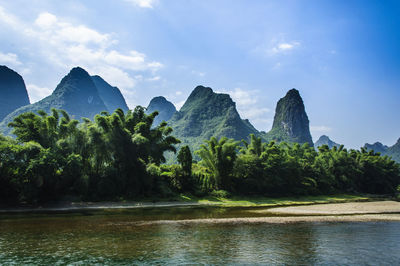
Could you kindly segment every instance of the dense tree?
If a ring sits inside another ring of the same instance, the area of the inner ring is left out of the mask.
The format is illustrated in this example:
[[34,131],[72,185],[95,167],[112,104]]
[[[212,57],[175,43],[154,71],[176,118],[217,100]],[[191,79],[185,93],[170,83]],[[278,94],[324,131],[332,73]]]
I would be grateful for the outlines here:
[[201,148],[196,152],[202,159],[200,163],[206,167],[210,172],[215,181],[216,189],[230,189],[232,185],[231,182],[231,177],[232,171],[237,155],[237,151],[239,142],[223,137],[219,141],[214,137],[210,138],[212,139],[206,141],[207,145],[201,145]]
[[249,142],[245,141],[240,142],[224,137],[218,140],[213,136],[195,152],[200,158],[200,162],[193,162],[192,154],[188,146],[182,146],[177,157],[179,164],[166,165],[164,156],[165,152],[176,152],[175,145],[181,142],[171,135],[172,131],[165,121],[154,127],[153,122],[158,113],[146,114],[144,108],[140,106],[125,113],[120,108],[111,114],[106,112],[96,115],[94,121],[84,118],[80,122],[70,118],[68,114],[61,110],[52,109],[50,114],[40,111],[36,114],[31,112],[22,114],[9,124],[16,138],[14,139],[0,135],[0,202],[44,202],[54,200],[77,198],[95,200],[130,198],[149,196],[166,197],[176,193],[187,192],[202,196],[208,193],[214,195],[247,194],[268,195],[272,196],[338,193],[338,192],[359,193],[394,194],[400,183],[400,165],[389,158],[363,148],[359,150],[347,150],[342,146],[330,148],[326,145],[322,145],[316,150],[307,144],[266,143],[254,135],[249,135]]
[[190,150],[189,146],[185,145],[180,150],[178,154],[177,159],[181,166],[183,174],[181,182],[183,190],[190,191],[191,187],[192,168],[192,160],[193,160],[191,151]]

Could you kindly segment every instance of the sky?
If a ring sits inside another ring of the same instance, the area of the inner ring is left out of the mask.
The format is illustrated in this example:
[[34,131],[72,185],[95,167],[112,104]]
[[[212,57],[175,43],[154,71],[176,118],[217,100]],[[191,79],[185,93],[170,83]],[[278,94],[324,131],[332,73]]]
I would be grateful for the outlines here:
[[75,66],[81,66],[92,75],[100,75],[109,83],[120,88],[130,108],[140,105],[146,106],[153,97],[163,95],[179,109],[196,85],[208,86],[217,92],[229,93],[235,102],[242,119],[247,118],[258,130],[269,131],[272,125],[276,102],[291,88],[298,89],[304,101],[314,142],[323,134],[350,148],[358,148],[367,143],[379,141],[389,146],[394,144],[400,136],[400,1],[310,0],[200,0],[87,0],[83,1],[73,0],[58,1],[52,0],[8,1],[0,0],[0,64],[9,66],[23,76],[31,102],[35,102],[51,94],[62,78]]

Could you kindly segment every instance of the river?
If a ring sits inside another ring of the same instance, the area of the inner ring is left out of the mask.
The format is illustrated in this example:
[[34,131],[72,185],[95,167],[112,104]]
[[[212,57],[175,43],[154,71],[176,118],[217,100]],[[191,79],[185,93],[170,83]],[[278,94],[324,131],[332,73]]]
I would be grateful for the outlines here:
[[221,223],[203,222],[181,223],[188,219],[247,217],[261,216],[248,208],[192,207],[122,209],[40,213],[0,214],[0,264],[106,264],[110,265],[123,264],[221,264],[324,264],[347,265],[400,265],[400,222],[353,222],[341,223],[337,222],[321,223],[314,222],[281,224],[267,223]]

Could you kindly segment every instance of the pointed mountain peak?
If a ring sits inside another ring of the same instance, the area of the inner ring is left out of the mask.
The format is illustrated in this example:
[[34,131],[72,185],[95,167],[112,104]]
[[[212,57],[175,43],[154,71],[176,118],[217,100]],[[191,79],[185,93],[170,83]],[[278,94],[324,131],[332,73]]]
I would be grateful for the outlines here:
[[15,71],[7,67],[2,65],[0,68],[0,121],[10,113],[16,109],[22,106],[29,104],[29,99],[25,84],[22,76]]
[[193,90],[188,99],[188,101],[189,101],[195,98],[200,98],[207,97],[214,94],[213,90],[209,87],[205,87],[200,85]]
[[267,133],[266,138],[268,140],[284,141],[289,142],[308,143],[311,145],[313,145],[312,139],[309,128],[309,120],[305,110],[304,104],[302,99],[298,90],[294,89],[290,89],[284,97],[279,100],[277,104],[274,119],[273,126],[270,132]]
[[88,72],[84,69],[78,66],[79,67],[75,67],[71,69],[68,75],[77,76],[87,76],[85,75],[89,76]]
[[69,92],[78,92],[88,90],[90,94],[91,93],[95,93],[95,90],[97,95],[97,90],[90,75],[89,75],[87,71],[80,67],[75,67],[70,70],[70,71],[61,81],[57,86],[53,93],[54,94]]
[[149,106],[153,105],[154,104],[160,104],[169,103],[173,104],[172,103],[168,101],[165,97],[161,96],[156,96],[158,97],[155,97],[150,101]]
[[207,105],[211,102],[222,103],[223,101],[224,105],[234,106],[232,107],[236,109],[236,105],[231,98],[229,94],[219,93],[214,92],[210,87],[206,87],[199,85],[192,92],[180,110],[181,111],[185,112],[185,110],[190,109],[194,106],[200,105],[199,106],[206,104]]
[[196,145],[199,145],[205,139],[209,139],[212,135],[218,138],[224,136],[238,140],[247,139],[250,133],[258,135],[258,132],[248,121],[242,120],[236,108],[236,105],[228,94],[219,93],[215,93],[211,88],[202,86],[197,86],[192,92],[187,100],[179,111],[174,114],[170,121],[176,135],[184,140],[187,138],[198,138]]
[[73,115],[77,118],[84,117],[93,118],[95,114],[99,113],[102,111],[109,111],[100,96],[100,94],[92,78],[87,71],[80,67],[75,67],[65,76],[57,86],[50,98],[46,98],[41,101],[52,101],[52,107],[64,109]]
[[176,111],[176,109],[174,105],[164,97],[162,96],[157,96],[159,97],[154,97],[150,102],[146,110],[146,113],[149,114],[153,113],[154,111],[158,111],[158,115],[155,119],[153,123],[155,126],[159,124],[163,121],[167,121],[173,116]]
[[193,90],[192,94],[198,94],[200,93],[205,94],[209,94],[213,92],[213,91],[210,87],[206,87],[201,85],[199,85]]
[[301,98],[299,91],[297,89],[293,88],[294,89],[290,89],[287,93],[285,97],[286,99],[287,97],[294,98],[298,98],[302,99]]
[[5,73],[9,72],[11,73],[15,73],[19,75],[17,72],[4,65],[0,65],[0,73]]
[[338,147],[341,145],[331,140],[328,136],[324,135],[323,135],[316,141],[318,142],[315,142],[314,146],[317,147],[324,145],[326,145],[330,148],[334,147],[334,146]]
[[320,140],[330,140],[330,138],[326,135],[321,135],[319,139]]

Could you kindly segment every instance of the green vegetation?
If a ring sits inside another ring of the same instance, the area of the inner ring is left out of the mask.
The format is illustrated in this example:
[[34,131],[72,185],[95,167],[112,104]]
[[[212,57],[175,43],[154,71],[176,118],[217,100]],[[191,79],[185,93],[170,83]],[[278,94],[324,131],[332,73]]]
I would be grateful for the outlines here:
[[[234,103],[228,94],[215,93],[211,88],[201,86],[197,86],[193,91],[181,109],[172,116],[168,123],[174,130],[174,134],[182,141],[182,145],[189,145],[192,150],[199,149],[204,140],[211,138],[213,136],[217,138],[225,137],[232,138],[236,140],[246,139],[251,134],[259,135],[259,132],[250,124],[248,120],[242,120],[238,112]],[[168,162],[173,162],[172,157]]]
[[[396,194],[400,181],[400,166],[389,158],[363,148],[359,151],[346,149],[342,146],[330,149],[326,145],[319,147],[318,152],[307,144],[264,143],[261,138],[251,134],[248,141],[241,142],[223,137],[219,139],[212,137],[195,152],[201,161],[194,161],[189,146],[182,146],[177,157],[179,164],[166,165],[165,152],[176,152],[175,145],[181,142],[172,135],[172,129],[164,122],[154,128],[153,123],[157,112],[147,115],[143,107],[138,106],[132,111],[125,113],[120,109],[111,114],[104,112],[95,116],[94,121],[83,119],[83,123],[70,118],[67,111],[52,109],[51,114],[39,110],[38,114],[30,112],[19,115],[8,125],[13,129],[16,139],[0,136],[0,202],[25,202],[34,203],[68,199],[85,200],[110,200],[175,197],[180,194],[193,195],[196,199],[205,197],[209,201],[215,200],[234,205],[247,204],[273,204],[275,200],[264,197],[301,196],[346,193]],[[249,200],[243,201],[238,200],[244,197]],[[305,202],[308,198],[304,198],[298,202]],[[318,197],[311,200],[319,201]]]
[[225,197],[221,197],[209,196],[198,200],[192,199],[197,202],[202,204],[206,204],[217,205],[227,207],[259,207],[263,206],[265,207],[282,206],[303,205],[312,204],[335,203],[339,203],[359,201],[363,201],[376,200],[377,198],[366,195],[355,195],[340,194],[336,195],[316,196],[281,197],[277,197],[273,198],[269,197],[255,196],[250,197],[248,196],[235,196],[227,198]]
[[[103,80],[95,76],[93,78],[83,69],[79,67],[75,67],[64,77],[53,92],[52,94],[37,102],[32,104],[23,106],[8,114],[0,124],[0,131],[9,136],[11,132],[7,126],[16,117],[21,114],[28,112],[35,112],[42,110],[49,113],[52,108],[66,110],[71,117],[75,119],[80,119],[83,117],[87,117],[93,119],[95,115],[103,111],[114,111],[116,107],[122,108],[124,110],[128,109],[123,98],[118,89],[119,88],[112,87]],[[105,102],[111,109],[112,110],[107,109]],[[100,87],[96,87],[95,83],[99,86]],[[106,101],[102,101],[103,97]]]
[[309,129],[309,120],[305,110],[305,106],[298,90],[294,89],[290,89],[284,97],[279,100],[276,107],[273,125],[272,128],[269,132],[262,135],[263,138],[268,141],[286,142],[293,143],[307,143],[312,146],[313,144],[311,135]]

